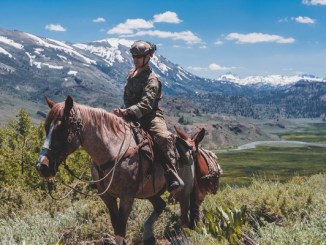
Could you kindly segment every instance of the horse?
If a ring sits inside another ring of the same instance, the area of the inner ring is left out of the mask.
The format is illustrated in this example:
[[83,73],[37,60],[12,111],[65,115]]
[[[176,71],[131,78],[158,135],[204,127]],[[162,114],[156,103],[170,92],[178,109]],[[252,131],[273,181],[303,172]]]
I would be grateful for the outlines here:
[[200,207],[205,198],[207,194],[216,194],[219,186],[220,177],[223,171],[220,165],[217,157],[214,153],[203,148],[198,145],[203,139],[205,135],[205,129],[201,128],[199,132],[190,137],[186,135],[183,131],[176,127],[175,128],[180,140],[181,139],[188,143],[187,144],[191,146],[192,152],[192,157],[194,161],[195,167],[195,172],[193,189],[190,198],[190,208],[189,213],[190,217],[189,224],[189,228],[193,229],[197,225],[201,222],[200,215]]
[[[115,240],[118,245],[125,244],[126,226],[132,207],[135,198],[149,200],[153,206],[153,210],[143,223],[143,238],[144,244],[156,244],[153,232],[153,225],[165,208],[166,202],[160,197],[166,189],[166,181],[164,175],[164,170],[160,163],[159,155],[155,157],[154,163],[147,158],[140,157],[139,144],[133,136],[131,125],[122,118],[102,109],[79,104],[73,100],[72,96],[67,96],[65,101],[57,103],[46,97],[45,98],[50,110],[46,116],[45,123],[46,138],[36,164],[37,169],[42,177],[49,178],[55,176],[61,163],[80,146],[89,154],[92,160],[91,175],[96,184],[99,195],[108,209],[114,232]],[[194,167],[193,150],[190,144],[177,136],[176,147],[180,156],[178,160],[178,173],[185,184],[183,189],[174,196],[180,205],[182,227],[190,227],[190,203],[194,185]],[[147,174],[151,166],[155,167],[151,177]],[[117,201],[118,197],[120,199],[119,206]],[[134,154],[126,154],[131,151]]]

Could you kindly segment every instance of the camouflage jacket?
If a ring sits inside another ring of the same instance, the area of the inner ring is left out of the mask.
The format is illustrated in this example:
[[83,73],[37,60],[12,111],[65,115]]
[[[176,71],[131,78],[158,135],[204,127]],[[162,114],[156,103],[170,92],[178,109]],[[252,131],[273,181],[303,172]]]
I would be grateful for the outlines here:
[[161,83],[155,74],[149,66],[135,77],[131,77],[135,70],[133,69],[129,72],[124,92],[124,101],[125,107],[134,112],[137,118],[142,122],[150,120],[156,116],[163,116],[161,111],[158,106],[159,101],[161,98]]

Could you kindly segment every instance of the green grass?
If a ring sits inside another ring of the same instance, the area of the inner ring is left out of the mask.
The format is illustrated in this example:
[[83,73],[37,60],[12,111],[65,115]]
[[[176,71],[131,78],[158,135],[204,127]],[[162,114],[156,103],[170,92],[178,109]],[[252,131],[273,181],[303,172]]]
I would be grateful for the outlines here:
[[[326,238],[326,176],[325,172],[326,160],[326,148],[290,145],[290,147],[281,145],[263,145],[251,150],[216,152],[220,160],[224,173],[221,178],[222,188],[214,195],[208,195],[201,208],[214,215],[219,207],[225,207],[231,210],[247,205],[246,221],[240,230],[256,244],[325,244]],[[10,183],[13,186],[0,186],[0,244],[54,244],[59,241],[63,244],[84,244],[88,241],[100,238],[103,233],[113,234],[108,212],[103,202],[99,199],[87,198],[77,194],[70,198],[62,201],[54,201],[40,190],[35,190]],[[141,244],[142,224],[152,208],[150,203],[145,200],[136,200],[128,224],[127,240],[132,244]],[[165,240],[169,233],[180,230],[178,205],[168,205],[154,228],[157,239]],[[296,126],[286,130],[279,134],[291,140],[300,137],[305,141],[309,138],[315,138],[310,142],[322,143],[326,128],[325,124],[318,124],[314,123],[307,126]],[[209,234],[192,231],[189,236],[191,244],[229,244],[225,238],[216,238]],[[58,187],[54,196],[62,196],[66,191]]]
[[[200,208],[213,215],[223,206],[233,211],[245,205],[246,209],[244,221],[239,228],[243,234],[250,238],[256,244],[325,244],[326,234],[326,173],[307,177],[295,177],[287,182],[283,183],[254,178],[248,187],[225,187],[215,195],[208,195]],[[107,210],[100,199],[92,199],[79,196],[61,201],[54,201],[40,192],[18,187],[6,187],[0,189],[0,202],[1,206],[0,219],[0,244],[55,244],[60,241],[60,244],[93,244],[85,242],[101,238],[101,233],[108,233],[112,235],[113,231]],[[145,200],[136,200],[128,224],[127,239],[130,244],[141,244],[142,223],[152,208],[149,202]],[[178,223],[179,212],[178,205],[169,205],[165,210],[154,227],[156,238],[162,241],[168,237],[166,233],[180,230]],[[224,237],[218,237],[206,232],[189,231],[188,236],[191,243],[196,245],[207,244],[229,244]],[[244,239],[241,235],[238,239]]]
[[221,179],[222,186],[229,185],[246,185],[250,183],[253,176],[259,176],[273,180],[277,179],[284,181],[296,175],[310,175],[325,172],[326,162],[326,152],[325,148],[319,147],[285,147],[263,146],[258,146],[257,148],[239,151],[217,152],[220,162],[224,172]]
[[284,131],[286,132],[280,132],[276,134],[281,138],[281,139],[308,142],[315,143],[326,143],[326,123],[307,123],[303,125],[299,125],[290,130]]
[[245,232],[254,242],[248,244],[316,244],[320,245],[325,244],[326,238],[326,192],[325,186],[326,182],[325,173],[308,177],[294,177],[287,182],[283,183],[265,180],[257,178],[253,179],[251,184],[246,187],[232,187],[228,186],[213,196],[208,196],[203,203],[203,208],[213,214],[218,206],[239,208],[245,204],[247,208],[247,224],[242,227]]
[[[215,151],[219,159],[224,172],[221,181],[221,186],[232,185],[248,185],[254,176],[262,177],[268,180],[276,180],[285,181],[297,175],[301,175],[305,176],[325,172],[326,166],[326,148],[322,147],[304,146],[275,144],[273,145],[260,145],[253,149],[249,149],[240,151]],[[280,130],[269,132],[276,135],[283,140],[308,142],[311,143],[326,144],[326,124],[320,121],[316,122],[303,120],[294,120],[287,123],[285,128]]]

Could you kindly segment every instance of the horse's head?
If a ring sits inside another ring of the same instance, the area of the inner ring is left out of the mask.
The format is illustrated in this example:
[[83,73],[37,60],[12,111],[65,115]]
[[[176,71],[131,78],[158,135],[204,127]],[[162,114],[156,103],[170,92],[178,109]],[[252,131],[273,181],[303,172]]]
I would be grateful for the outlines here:
[[59,166],[67,157],[71,153],[76,150],[81,143],[81,137],[80,135],[82,127],[82,123],[77,111],[76,111],[72,97],[68,96],[64,102],[56,103],[46,97],[45,98],[48,104],[51,109],[47,115],[45,123],[46,138],[42,147],[42,149],[38,159],[36,167],[42,177],[51,177],[55,176]]
[[193,135],[194,136],[189,137],[180,129],[176,127],[175,128],[175,129],[179,137],[183,139],[190,147],[192,151],[192,156],[199,171],[199,173],[197,170],[196,174],[198,174],[202,176],[208,175],[208,171],[209,171],[205,160],[201,154],[200,153],[199,148],[199,144],[203,139],[205,135],[205,130],[204,128],[200,129],[201,130]]
[[207,193],[211,193],[215,194],[218,188],[219,184],[219,178],[222,171],[217,159],[216,155],[212,152],[204,149],[198,145],[203,139],[205,135],[205,129],[203,128],[198,132],[193,135],[192,137],[188,137],[184,132],[177,128],[175,128],[178,135],[181,138],[191,146],[192,152],[192,156],[194,160],[195,166],[196,186],[196,194],[200,200],[204,200],[203,199]]
[[189,137],[180,129],[176,127],[175,128],[178,136],[188,143],[194,152],[198,151],[198,148],[199,144],[203,139],[205,135],[205,130],[204,128],[200,129],[201,130],[193,135],[194,136]]

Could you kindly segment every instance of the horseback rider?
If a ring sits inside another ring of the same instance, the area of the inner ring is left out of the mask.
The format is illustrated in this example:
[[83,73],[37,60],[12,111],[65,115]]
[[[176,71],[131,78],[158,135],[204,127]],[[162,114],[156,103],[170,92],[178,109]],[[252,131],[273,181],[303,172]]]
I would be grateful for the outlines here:
[[172,133],[168,131],[166,123],[162,111],[159,109],[158,104],[162,96],[161,90],[162,86],[158,78],[149,65],[150,60],[156,50],[156,46],[146,41],[140,40],[133,43],[130,49],[133,58],[134,68],[129,72],[124,91],[124,100],[125,108],[114,109],[114,113],[118,116],[133,120],[134,119],[138,121],[143,129],[150,133],[154,141],[160,148],[164,157],[162,164],[165,171],[165,176],[167,183],[167,190],[173,194],[181,190],[184,185],[183,181],[178,175],[175,169],[176,163],[176,159]]

